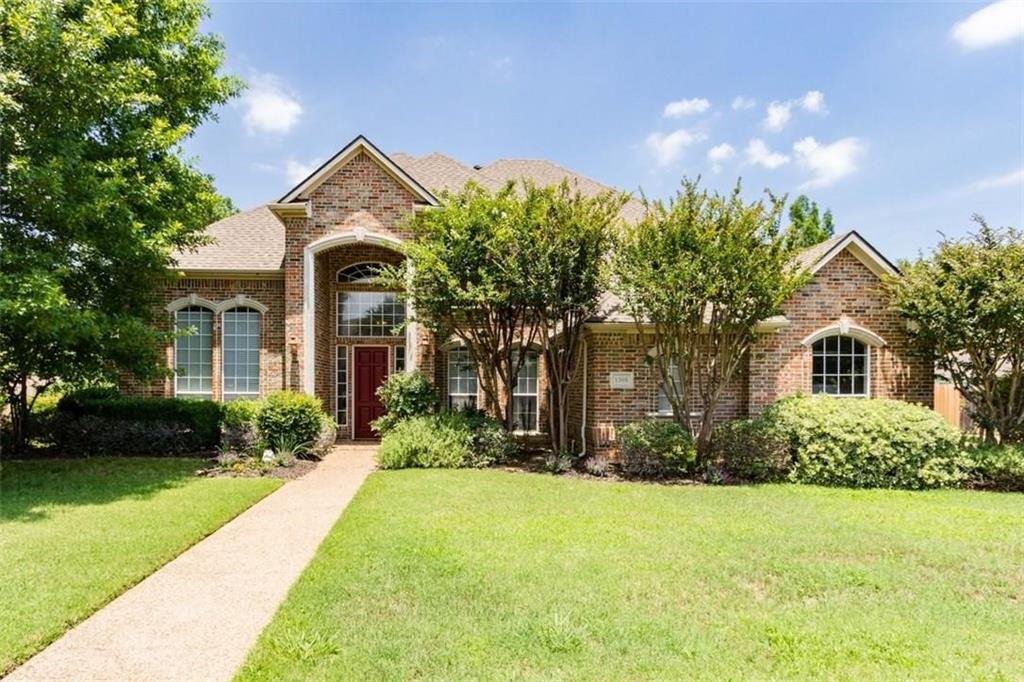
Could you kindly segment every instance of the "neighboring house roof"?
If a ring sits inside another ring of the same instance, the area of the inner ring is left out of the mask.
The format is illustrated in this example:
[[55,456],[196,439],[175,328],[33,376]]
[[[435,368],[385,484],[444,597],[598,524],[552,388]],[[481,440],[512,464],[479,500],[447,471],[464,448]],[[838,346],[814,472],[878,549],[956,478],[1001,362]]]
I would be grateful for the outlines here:
[[174,256],[178,268],[189,271],[232,272],[258,272],[277,271],[282,268],[285,248],[285,227],[266,205],[235,214],[209,225],[205,233],[213,239],[212,243],[201,247],[194,252],[180,252]]
[[[795,258],[798,265],[812,274],[817,272],[840,253],[848,250],[879,277],[885,274],[898,274],[898,269],[855,231],[850,231],[831,238],[798,253]],[[635,320],[623,307],[621,299],[612,292],[606,292],[600,300],[597,311],[588,320],[593,323],[631,323]],[[704,318],[708,318],[707,310]]]

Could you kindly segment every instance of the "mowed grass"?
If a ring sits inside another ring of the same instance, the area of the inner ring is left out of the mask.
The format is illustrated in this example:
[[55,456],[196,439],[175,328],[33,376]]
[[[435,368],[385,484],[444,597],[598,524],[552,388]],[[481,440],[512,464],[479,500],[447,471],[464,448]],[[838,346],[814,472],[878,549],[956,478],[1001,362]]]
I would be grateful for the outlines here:
[[6,461],[0,471],[0,676],[134,584],[279,486],[281,481],[266,479],[204,479],[193,476],[200,463],[194,459],[97,458],[74,460]]
[[257,644],[238,676],[240,680],[449,679],[623,680],[648,679],[1024,679],[1024,495],[947,491],[928,492],[860,491],[791,486],[739,487],[680,487],[588,481],[491,471],[409,471],[373,473],[333,530]]

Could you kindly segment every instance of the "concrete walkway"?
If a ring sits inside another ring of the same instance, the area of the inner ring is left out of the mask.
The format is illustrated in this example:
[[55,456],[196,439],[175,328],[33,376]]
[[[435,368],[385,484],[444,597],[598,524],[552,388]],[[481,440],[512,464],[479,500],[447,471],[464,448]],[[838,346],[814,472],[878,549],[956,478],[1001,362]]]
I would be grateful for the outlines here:
[[372,469],[375,446],[338,447],[304,478],[289,482],[91,616],[9,675],[5,682],[72,680],[218,681],[230,680],[331,527]]

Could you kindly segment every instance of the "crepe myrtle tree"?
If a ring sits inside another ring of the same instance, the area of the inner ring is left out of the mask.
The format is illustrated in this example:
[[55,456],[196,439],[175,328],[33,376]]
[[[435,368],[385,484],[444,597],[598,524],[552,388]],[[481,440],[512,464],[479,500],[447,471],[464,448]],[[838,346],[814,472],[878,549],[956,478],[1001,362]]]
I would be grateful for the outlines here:
[[684,179],[674,199],[667,203],[657,201],[648,204],[646,218],[626,229],[613,259],[613,286],[652,352],[648,356],[660,386],[671,405],[674,419],[694,435],[700,456],[708,455],[713,426],[713,415],[727,387],[741,369],[742,361],[758,335],[758,323],[778,313],[781,305],[804,280],[779,227],[784,200],[769,194],[766,200],[744,203],[739,181],[730,195],[722,195],[699,188],[699,180]]
[[130,371],[144,377],[157,371],[156,332],[150,327],[154,288],[165,282],[173,251],[201,245],[203,227],[231,210],[230,204],[216,193],[212,181],[181,156],[181,142],[239,89],[237,80],[217,74],[224,55],[220,39],[199,30],[208,9],[199,0],[89,1],[6,0],[0,4],[0,383],[10,406],[14,446],[21,448],[34,397],[55,381],[83,381]]
[[537,245],[534,238],[535,226],[543,220],[544,194],[536,191],[521,193],[512,182],[493,192],[470,181],[461,191],[441,193],[439,208],[415,213],[409,221],[414,238],[403,244],[404,261],[399,267],[385,268],[380,277],[382,282],[401,291],[403,296],[412,302],[416,318],[442,340],[454,337],[466,347],[476,365],[487,412],[502,418],[508,430],[513,430],[513,391],[526,358],[519,350],[536,344],[541,326],[534,312]]
[[967,400],[969,413],[982,430],[986,441],[1021,442],[1024,438],[1024,233],[1014,228],[991,229],[981,216],[974,215],[978,230],[962,239],[943,239],[931,255],[901,266],[902,275],[885,280],[896,310],[909,321],[910,335],[916,349],[935,362],[936,370],[949,378]]
[[577,382],[581,343],[587,319],[596,311],[602,294],[607,288],[607,262],[620,220],[618,215],[629,196],[610,190],[588,197],[564,180],[560,185],[543,189],[527,185],[524,193],[539,193],[543,196],[536,202],[544,206],[541,222],[532,225],[537,255],[530,268],[530,276],[534,283],[529,289],[535,293],[534,314],[540,325],[540,341],[544,352],[549,404],[548,416],[551,447],[555,452],[568,452],[570,443],[567,424],[569,411],[568,397],[570,388]]

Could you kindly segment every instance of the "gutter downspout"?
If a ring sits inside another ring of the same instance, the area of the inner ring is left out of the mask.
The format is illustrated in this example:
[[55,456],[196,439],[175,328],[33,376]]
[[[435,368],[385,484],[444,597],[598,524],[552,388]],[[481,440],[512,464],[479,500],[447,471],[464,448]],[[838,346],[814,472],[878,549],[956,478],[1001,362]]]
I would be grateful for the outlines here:
[[581,448],[580,458],[585,457],[587,452],[586,427],[587,407],[587,383],[588,379],[587,362],[587,342],[585,338],[582,341],[583,365],[582,399],[581,438]]

